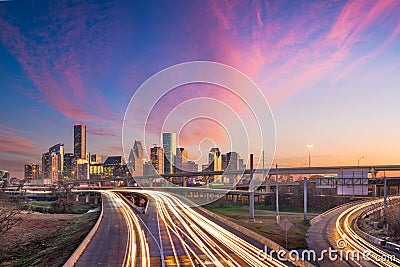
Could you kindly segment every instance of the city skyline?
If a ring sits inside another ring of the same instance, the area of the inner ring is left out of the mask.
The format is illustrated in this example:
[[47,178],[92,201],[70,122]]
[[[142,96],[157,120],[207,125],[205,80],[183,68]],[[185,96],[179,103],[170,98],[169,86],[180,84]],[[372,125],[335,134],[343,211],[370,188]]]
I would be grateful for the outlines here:
[[[42,154],[42,160],[41,164],[29,163],[24,164],[24,179],[28,181],[33,180],[44,180],[54,182],[65,179],[91,179],[92,175],[96,176],[101,175],[97,178],[104,176],[104,170],[99,173],[99,167],[105,165],[107,161],[114,160],[113,158],[119,158],[120,163],[127,165],[132,176],[153,175],[156,173],[160,174],[167,174],[185,171],[202,171],[195,167],[202,163],[188,160],[188,150],[182,147],[176,146],[176,133],[169,132],[163,133],[163,147],[156,144],[149,148],[150,154],[150,158],[144,158],[143,148],[140,140],[135,140],[129,154],[129,157],[125,159],[120,155],[107,155],[107,158],[102,159],[96,154],[87,151],[83,157],[82,151],[86,151],[86,124],[75,124],[73,137],[74,141],[73,153],[64,152],[64,144],[60,143],[51,146],[48,151]],[[240,157],[237,152],[231,151],[224,154],[217,148],[211,146],[208,156],[208,163],[203,165],[206,169],[213,170],[238,170],[238,160]],[[170,156],[174,159],[170,165],[167,173],[165,173],[164,163]],[[165,147],[175,147],[176,154],[168,152],[169,156],[163,152]],[[87,165],[82,172],[89,174],[80,174],[81,165]],[[154,170],[149,169],[150,167],[149,163],[153,164]],[[231,163],[231,155],[235,155],[233,160]],[[146,173],[145,168],[148,168]]]
[[[276,126],[276,159],[281,166],[307,166],[310,152],[313,165],[357,165],[359,158],[362,165],[400,164],[400,128],[395,122],[400,111],[397,103],[400,93],[396,86],[400,81],[400,53],[398,49],[400,29],[400,4],[396,1],[354,2],[350,1],[293,3],[284,1],[258,2],[191,2],[179,1],[173,6],[167,2],[151,3],[85,3],[79,9],[64,2],[20,5],[16,1],[0,2],[0,24],[3,29],[0,34],[0,96],[4,101],[0,108],[2,116],[0,124],[0,169],[10,171],[11,176],[24,177],[24,164],[41,162],[41,156],[51,145],[64,143],[66,152],[73,152],[70,125],[83,123],[87,125],[87,150],[103,155],[123,155],[121,136],[124,111],[135,91],[147,78],[166,67],[179,63],[195,60],[217,61],[237,68],[255,81],[270,103]],[[199,150],[200,140],[209,136],[222,151],[229,151],[220,145],[227,140],[219,126],[204,119],[184,126],[178,145],[190,151],[189,160],[198,159],[201,153],[206,154],[213,143],[205,143]],[[177,104],[192,98],[205,96],[222,99],[232,104],[233,109],[240,111],[240,105],[235,97],[203,85],[193,85],[184,92],[180,91],[166,95],[156,108],[162,118],[152,116],[149,125],[157,132],[163,119]],[[309,152],[306,144],[314,144]],[[83,18],[78,24],[76,17]],[[210,106],[213,110],[222,108]]]

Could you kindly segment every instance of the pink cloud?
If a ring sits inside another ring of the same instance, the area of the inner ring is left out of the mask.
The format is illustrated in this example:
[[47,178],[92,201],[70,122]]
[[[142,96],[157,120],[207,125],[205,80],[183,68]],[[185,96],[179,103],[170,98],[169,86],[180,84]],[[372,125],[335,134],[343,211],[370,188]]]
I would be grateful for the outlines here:
[[[0,23],[2,30],[0,34],[0,40],[16,58],[23,68],[27,76],[42,94],[42,98],[48,105],[57,110],[67,117],[75,121],[97,122],[102,123],[112,120],[114,116],[106,106],[101,96],[93,86],[86,83],[106,74],[104,69],[99,67],[108,64],[107,58],[112,56],[112,45],[109,41],[110,35],[114,33],[113,28],[117,22],[110,22],[101,7],[95,4],[83,3],[79,5],[70,5],[63,1],[59,1],[49,5],[49,13],[47,17],[40,18],[41,23],[36,26],[33,32],[24,33],[4,19],[0,17]],[[32,92],[27,92],[28,96],[32,96]]]
[[91,126],[87,128],[87,132],[92,135],[102,136],[109,137],[119,137],[120,135],[120,133],[113,130],[116,128],[110,129],[98,127]]
[[[226,63],[238,68],[257,81],[267,95],[274,101],[280,101],[325,79],[329,80],[338,70],[343,69],[342,64],[350,64],[360,58],[359,54],[353,53],[374,34],[380,30],[388,27],[387,22],[390,18],[395,25],[399,23],[399,17],[395,15],[400,6],[397,1],[388,1],[360,2],[350,1],[345,4],[328,2],[318,2],[304,3],[288,10],[287,6],[294,3],[280,1],[272,3],[255,1],[250,4],[237,1],[213,1],[211,11],[205,23],[201,13],[192,17],[193,25],[203,25],[193,28],[193,43],[197,43],[194,52],[200,55],[206,55],[205,49],[213,51],[212,59]],[[365,53],[369,54],[375,48],[364,47]],[[393,38],[388,38],[389,42],[393,42]],[[381,39],[382,35],[375,38]],[[201,20],[202,24],[196,21]]]
[[0,153],[5,153],[17,156],[32,156],[36,155],[35,152],[40,151],[40,149],[35,142],[31,140],[24,137],[20,136],[22,132],[19,130],[4,125],[0,125]]

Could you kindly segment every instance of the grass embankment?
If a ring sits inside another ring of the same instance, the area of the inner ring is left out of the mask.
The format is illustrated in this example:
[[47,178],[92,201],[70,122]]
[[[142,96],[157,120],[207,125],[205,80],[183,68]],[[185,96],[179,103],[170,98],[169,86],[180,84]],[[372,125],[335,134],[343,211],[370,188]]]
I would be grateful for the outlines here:
[[[218,204],[211,203],[203,207],[211,211],[224,216],[237,223],[268,238],[286,248],[285,237],[285,232],[276,222],[275,206],[269,206],[255,205],[255,221],[253,222],[249,220],[249,207],[238,203],[234,204],[229,204],[223,207],[219,207]],[[281,222],[286,218],[295,226],[288,230],[288,244],[287,249],[298,249],[307,248],[306,234],[310,224],[303,222],[303,212],[304,211],[289,207],[281,207],[280,212]],[[309,221],[323,211],[313,211],[308,213],[308,217]]]
[[[383,228],[383,216],[381,215],[381,211],[377,211],[367,216],[364,218],[359,217],[358,223],[358,227],[359,227],[361,231],[368,233],[368,234],[381,239],[386,239],[391,242],[393,242],[400,245],[400,236],[396,236],[392,234],[388,230]],[[376,229],[375,230],[374,223],[378,221],[378,228]]]
[[[24,210],[33,211],[44,213],[59,213],[54,207],[54,205],[55,201],[36,201],[32,200],[34,201],[27,202],[23,204],[23,208]],[[99,205],[92,204],[83,202],[74,202],[73,206],[69,212],[67,213],[72,214],[82,214],[87,212],[88,210],[93,209],[99,206]]]
[[[97,220],[99,213],[71,214],[48,214],[36,212],[22,211],[21,216],[22,222],[4,234],[0,239],[0,266],[62,266],[72,254],[89,232]],[[38,202],[34,206],[49,207],[52,203]],[[76,212],[81,208],[77,207]]]

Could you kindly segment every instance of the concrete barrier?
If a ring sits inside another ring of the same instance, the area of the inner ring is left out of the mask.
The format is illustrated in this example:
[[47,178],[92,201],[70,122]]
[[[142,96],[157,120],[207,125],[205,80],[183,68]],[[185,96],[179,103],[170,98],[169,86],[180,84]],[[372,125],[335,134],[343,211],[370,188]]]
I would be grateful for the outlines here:
[[336,211],[346,207],[349,206],[362,203],[363,202],[370,201],[368,200],[358,200],[360,201],[356,201],[345,203],[343,204],[333,208],[327,211],[326,211],[310,220],[310,225],[313,225],[320,221],[330,214]]
[[219,215],[199,206],[198,209],[211,217],[232,228],[244,234],[261,243],[265,245],[269,248],[277,252],[282,251],[286,252],[284,256],[285,258],[296,266],[307,267],[316,267],[310,263],[305,261],[298,258],[295,260],[291,259],[289,255],[289,251],[283,247],[269,239],[244,227],[226,218]]
[[[99,226],[103,217],[104,207],[104,202],[102,198],[102,207],[100,215],[96,223],[93,227],[89,233],[74,252],[63,266],[66,267],[73,267],[93,237],[95,233],[96,233]],[[103,195],[102,193],[102,197],[103,199]]]
[[[386,242],[385,248],[398,253],[400,252],[400,245],[391,242],[387,242],[386,240],[378,238],[367,233],[361,230],[358,226],[358,222],[359,218],[364,218],[368,215],[380,210],[383,209],[383,202],[380,202],[369,207],[362,211],[355,220],[354,227],[355,232],[365,240],[370,243],[374,245],[379,246],[381,247],[382,241]],[[400,199],[393,198],[396,202],[400,202]]]

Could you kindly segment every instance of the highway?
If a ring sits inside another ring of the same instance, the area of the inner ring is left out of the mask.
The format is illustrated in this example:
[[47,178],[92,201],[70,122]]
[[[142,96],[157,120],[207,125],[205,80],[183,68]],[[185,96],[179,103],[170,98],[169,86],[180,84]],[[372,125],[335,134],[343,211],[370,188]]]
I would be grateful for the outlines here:
[[354,230],[354,226],[355,220],[364,209],[368,209],[374,206],[381,204],[383,200],[374,200],[370,201],[360,201],[348,204],[334,209],[321,216],[311,227],[308,232],[307,242],[310,250],[315,250],[317,257],[321,256],[323,250],[335,250],[333,257],[329,257],[327,253],[322,258],[315,262],[316,265],[325,267],[338,266],[354,266],[358,267],[381,266],[400,266],[400,262],[394,255],[383,250],[371,244],[359,236]]
[[382,205],[383,201],[382,199],[379,199],[356,205],[342,212],[339,216],[336,221],[336,228],[341,238],[342,242],[345,246],[344,250],[348,251],[352,250],[357,252],[361,255],[366,255],[367,260],[362,259],[363,263],[359,265],[358,261],[354,261],[359,266],[369,266],[373,264],[372,266],[385,266],[389,267],[400,266],[400,261],[393,253],[389,253],[378,247],[370,243],[365,240],[354,231],[354,223],[355,219],[359,216],[364,209],[368,209],[372,206]]
[[132,207],[132,203],[118,192],[103,191],[104,211],[103,219],[98,230],[78,260],[75,266],[93,266],[97,265],[110,266],[139,266],[143,267],[152,266],[234,266],[238,267],[247,266],[292,266],[271,257],[260,257],[260,245],[240,237],[190,207],[179,198],[166,192],[148,191],[139,190],[141,194],[146,194],[151,202],[147,214],[137,214]]
[[83,267],[100,265],[105,266],[122,266],[124,262],[128,237],[128,228],[123,214],[119,207],[119,205],[112,196],[112,195],[104,193],[102,198],[104,211],[103,212],[103,218],[97,231],[88,245],[74,266],[81,266]]
[[258,257],[260,249],[239,237],[211,220],[200,214],[186,204],[180,199],[168,193],[162,192],[148,191],[145,193],[155,199],[161,232],[163,246],[166,251],[172,251],[172,256],[166,264],[174,266],[286,266],[286,264],[280,262],[273,258],[263,259]]

